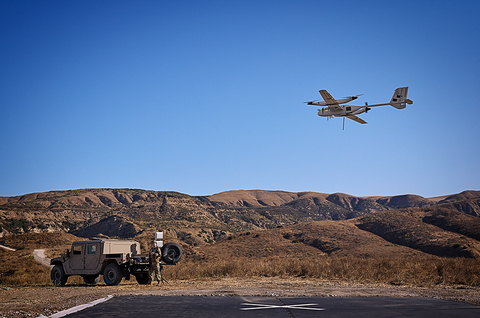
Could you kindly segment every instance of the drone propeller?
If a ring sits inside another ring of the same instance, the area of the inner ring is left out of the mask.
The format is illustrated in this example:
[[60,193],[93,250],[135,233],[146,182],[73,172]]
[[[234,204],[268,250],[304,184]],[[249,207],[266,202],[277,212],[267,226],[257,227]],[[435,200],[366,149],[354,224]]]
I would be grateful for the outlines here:
[[[367,107],[365,107],[365,113],[368,113],[369,110],[371,110],[371,108]],[[365,102],[365,106],[368,106],[368,102]]]
[[358,94],[360,95],[356,95],[344,97],[342,98],[348,98],[357,99],[358,97],[364,95],[362,94]]

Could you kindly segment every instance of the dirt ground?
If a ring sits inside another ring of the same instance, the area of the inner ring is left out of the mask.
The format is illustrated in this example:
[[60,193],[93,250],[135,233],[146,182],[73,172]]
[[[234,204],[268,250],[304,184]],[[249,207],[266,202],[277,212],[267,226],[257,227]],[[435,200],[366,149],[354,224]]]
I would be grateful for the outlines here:
[[480,306],[480,287],[449,286],[430,288],[378,285],[358,285],[336,282],[297,278],[290,278],[286,279],[275,277],[268,278],[230,278],[190,281],[172,281],[168,284],[160,285],[138,285],[135,281],[125,281],[117,286],[108,286],[101,284],[96,286],[78,285],[67,285],[63,287],[36,287],[0,288],[0,317],[37,317],[41,315],[49,316],[57,312],[111,295],[115,296],[124,295],[193,296],[227,297],[232,296],[294,297],[402,297],[425,297],[464,302]]

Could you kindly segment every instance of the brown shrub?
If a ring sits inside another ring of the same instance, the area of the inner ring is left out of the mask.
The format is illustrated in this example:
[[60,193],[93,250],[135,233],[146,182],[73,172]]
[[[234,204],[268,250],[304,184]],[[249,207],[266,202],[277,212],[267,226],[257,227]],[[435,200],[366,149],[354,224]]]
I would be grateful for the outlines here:
[[260,259],[254,262],[250,259],[237,259],[230,261],[192,262],[185,262],[178,265],[174,268],[166,268],[165,276],[171,279],[180,279],[185,280],[192,279],[228,277],[277,277],[281,278],[296,277],[304,277],[348,282],[353,283],[380,283],[396,285],[424,286],[445,285],[459,285],[480,286],[480,264],[477,260],[462,258],[440,258],[436,257],[419,259],[391,258],[381,259],[365,259],[349,257],[337,258],[324,258],[312,260],[306,259],[289,259],[272,257]]

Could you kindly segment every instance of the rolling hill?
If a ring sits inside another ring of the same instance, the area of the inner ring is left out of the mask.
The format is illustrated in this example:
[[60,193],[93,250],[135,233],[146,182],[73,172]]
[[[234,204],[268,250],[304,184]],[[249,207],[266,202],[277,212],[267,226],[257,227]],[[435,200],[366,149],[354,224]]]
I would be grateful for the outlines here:
[[188,255],[194,258],[228,258],[228,252],[247,257],[286,256],[290,254],[368,257],[394,255],[408,257],[422,255],[480,258],[480,191],[468,191],[439,198],[425,198],[414,195],[406,195],[387,197],[357,197],[341,193],[329,194],[310,192],[295,193],[282,191],[244,190],[223,192],[209,196],[197,197],[175,192],[163,192],[129,189],[84,189],[78,190],[37,193],[14,197],[0,197],[0,233],[4,235],[33,232],[39,233],[64,232],[83,237],[103,235],[122,238],[134,237],[140,241],[148,241],[154,230],[163,229],[169,239],[182,243]]

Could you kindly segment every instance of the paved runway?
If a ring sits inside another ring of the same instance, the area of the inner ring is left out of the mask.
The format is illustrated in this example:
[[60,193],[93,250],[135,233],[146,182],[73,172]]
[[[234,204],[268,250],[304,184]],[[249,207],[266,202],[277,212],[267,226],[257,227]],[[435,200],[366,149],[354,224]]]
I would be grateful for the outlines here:
[[208,318],[217,317],[259,317],[290,318],[327,317],[420,317],[425,318],[460,317],[465,318],[480,317],[480,307],[457,302],[423,298],[367,298],[363,297],[287,298],[252,297],[207,297],[199,296],[195,297],[181,296],[176,297],[166,296],[142,296],[118,296],[94,306],[69,315],[70,318],[91,317],[116,317],[129,318],[166,317]]

